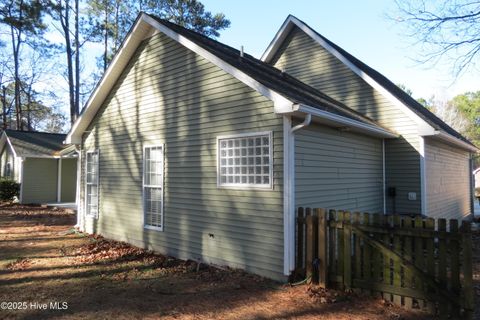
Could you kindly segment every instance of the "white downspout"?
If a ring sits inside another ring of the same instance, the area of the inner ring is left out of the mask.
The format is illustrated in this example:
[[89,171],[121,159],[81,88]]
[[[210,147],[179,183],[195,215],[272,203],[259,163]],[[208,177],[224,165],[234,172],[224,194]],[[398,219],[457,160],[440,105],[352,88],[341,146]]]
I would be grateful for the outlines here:
[[59,158],[58,161],[58,165],[57,182],[57,202],[60,203],[61,201],[61,194],[62,182],[61,184],[62,176],[62,158]]
[[303,122],[292,128],[291,116],[284,116],[283,126],[284,144],[284,275],[289,276],[295,267],[295,144],[294,133],[299,130],[307,126],[311,123],[311,114],[306,114]]

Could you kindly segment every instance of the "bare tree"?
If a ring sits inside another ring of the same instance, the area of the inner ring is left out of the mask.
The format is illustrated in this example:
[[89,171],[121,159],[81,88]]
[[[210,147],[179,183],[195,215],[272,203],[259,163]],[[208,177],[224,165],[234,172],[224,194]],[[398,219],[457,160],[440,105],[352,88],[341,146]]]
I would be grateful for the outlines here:
[[443,61],[451,63],[453,71],[457,77],[478,61],[480,49],[480,1],[470,0],[396,0],[400,15],[393,18],[407,27],[406,34],[414,40],[414,44],[421,46],[424,52],[419,60],[424,63],[428,62],[434,64]]
[[466,116],[462,113],[452,101],[434,101],[432,104],[431,110],[433,113],[458,132],[463,133],[469,128],[470,122]]

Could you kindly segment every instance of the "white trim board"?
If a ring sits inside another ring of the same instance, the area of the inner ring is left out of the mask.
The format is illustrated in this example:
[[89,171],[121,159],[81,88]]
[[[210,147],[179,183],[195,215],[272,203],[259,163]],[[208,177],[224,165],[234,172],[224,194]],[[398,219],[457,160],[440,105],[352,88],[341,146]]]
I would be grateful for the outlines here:
[[272,60],[293,27],[297,27],[313,39],[321,46],[347,66],[347,67],[393,103],[416,123],[420,126],[419,131],[428,134],[434,132],[434,128],[386,89],[367,74],[360,69],[344,56],[330,45],[308,26],[304,23],[295,17],[290,15],[285,21],[268,47],[262,56],[261,60],[268,63]]
[[[274,102],[274,112],[278,114],[285,114],[294,111],[294,103],[282,95],[262,84],[250,76],[206,50],[194,42],[172,30],[146,14],[142,13],[122,47],[107,70],[106,73],[88,101],[83,113],[74,124],[66,139],[65,143],[81,143],[81,137],[94,117],[109,92],[131,57],[140,43],[147,35],[151,35],[156,31],[164,34],[168,37],[201,56],[267,98]],[[328,115],[334,115],[337,120],[341,117],[324,111],[323,112],[325,119],[329,119]],[[384,130],[378,127],[377,133]],[[350,119],[342,116],[346,120]],[[356,120],[351,120],[352,124]],[[310,107],[312,110],[316,108]]]
[[214,55],[187,38],[177,33],[143,12],[132,30],[132,31],[108,68],[105,75],[88,100],[83,113],[78,118],[72,127],[66,138],[65,143],[81,143],[81,136],[87,128],[123,70],[135,52],[138,46],[147,36],[152,34],[151,28],[153,28],[201,56],[261,94],[274,102],[275,112],[286,112],[291,110],[293,102],[267,87],[243,72]]

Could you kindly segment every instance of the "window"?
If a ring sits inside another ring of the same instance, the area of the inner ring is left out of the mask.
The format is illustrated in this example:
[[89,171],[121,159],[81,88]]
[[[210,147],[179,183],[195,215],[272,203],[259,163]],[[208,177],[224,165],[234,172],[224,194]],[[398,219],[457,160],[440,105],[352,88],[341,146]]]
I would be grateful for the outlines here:
[[6,162],[4,176],[10,178],[11,178],[12,172],[11,168],[11,164],[9,161],[7,164]]
[[86,157],[86,190],[85,201],[86,215],[98,217],[98,175],[99,155],[97,150],[92,152],[87,152]]
[[144,226],[147,228],[159,230],[163,230],[163,173],[164,169],[163,162],[163,145],[161,146],[144,146],[143,187],[144,215]]
[[217,137],[218,166],[217,179],[217,185],[223,187],[237,187],[272,188],[272,171],[273,161],[271,141],[272,141],[272,135],[270,131],[265,133],[256,133],[221,137]]

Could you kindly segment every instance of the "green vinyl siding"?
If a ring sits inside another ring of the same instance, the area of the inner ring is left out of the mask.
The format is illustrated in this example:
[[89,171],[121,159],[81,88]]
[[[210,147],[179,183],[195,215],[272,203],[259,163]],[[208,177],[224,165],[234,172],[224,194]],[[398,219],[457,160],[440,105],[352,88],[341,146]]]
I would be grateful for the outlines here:
[[58,163],[58,159],[38,158],[26,158],[23,162],[23,171],[22,194],[22,203],[41,203],[56,202],[57,198],[57,185]]
[[471,199],[470,178],[471,174],[470,169],[470,156],[468,152],[429,138],[425,140],[425,161],[426,179],[427,207],[427,215],[434,218],[460,219],[468,216],[471,212]]
[[76,196],[76,187],[77,165],[77,158],[66,158],[61,160],[62,162],[61,168],[62,172],[61,179],[61,202],[75,202]]
[[[421,212],[420,189],[420,174],[419,137],[416,123],[395,105],[362,79],[339,60],[331,54],[301,30],[295,27],[291,32],[278,52],[272,63],[278,68],[350,107],[377,121],[382,125],[401,134],[400,139],[385,140],[386,160],[386,187],[396,187],[397,195],[395,199],[387,199],[387,211],[392,213],[394,204],[397,213],[417,214]],[[408,192],[414,192],[418,195],[416,201],[408,200]]]
[[343,132],[324,126],[313,125],[296,132],[295,137],[295,193],[297,206],[347,210],[369,212],[383,212],[383,173],[382,164],[383,160],[382,147],[382,140],[357,134]]
[[[158,34],[142,43],[105,101],[84,137],[82,147],[82,160],[88,150],[99,149],[99,220],[85,218],[86,230],[186,259],[195,259],[218,264],[244,268],[249,271],[277,279],[283,279],[283,147],[282,118],[273,113],[273,103],[208,61],[162,34]],[[218,136],[266,131],[273,132],[273,190],[241,190],[217,188],[217,159],[216,140]],[[164,144],[164,231],[143,229],[142,188],[142,159],[144,146]],[[84,206],[85,180],[82,176],[81,201]],[[82,161],[82,175],[86,170]]]

